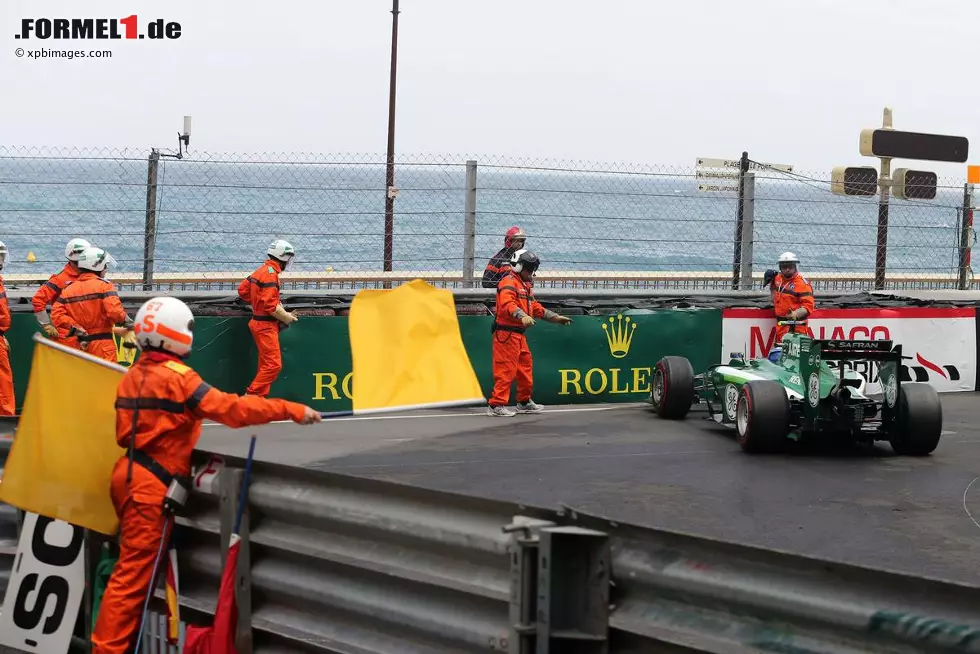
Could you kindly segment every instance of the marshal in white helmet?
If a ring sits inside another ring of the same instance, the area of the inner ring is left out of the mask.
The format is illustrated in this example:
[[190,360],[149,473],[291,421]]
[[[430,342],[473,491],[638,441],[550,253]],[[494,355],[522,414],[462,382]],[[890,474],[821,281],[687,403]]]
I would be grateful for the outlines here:
[[295,249],[289,242],[282,239],[275,239],[270,245],[267,251],[267,255],[275,259],[281,263],[284,271],[295,255]]
[[177,298],[164,296],[151,299],[143,304],[136,314],[134,328],[137,343],[142,350],[168,352],[180,358],[185,358],[190,354],[193,342],[194,318],[190,308],[182,301]]
[[[194,317],[190,308],[177,297],[159,296],[146,301],[137,312],[134,327],[137,343],[144,353],[157,353],[165,356],[142,358],[125,376],[140,375],[149,381],[145,383],[157,385],[156,391],[165,395],[175,393],[183,396],[166,398],[185,405],[193,411],[180,414],[187,422],[197,422],[187,433],[199,430],[202,416],[232,427],[263,424],[270,421],[290,419],[301,424],[320,422],[322,415],[308,406],[279,399],[244,397],[222,392],[203,381],[195,371],[183,364],[167,365],[167,354],[185,360],[191,352],[194,338]],[[150,379],[146,366],[164,364],[185,383],[167,384],[165,388],[158,386],[165,378]],[[130,384],[134,390],[141,386],[139,379],[132,386],[126,378],[120,385],[120,391],[125,392]],[[178,428],[170,432],[179,437],[187,438]]]
[[791,251],[785,251],[779,257],[777,263],[779,270],[767,270],[764,277],[765,285],[770,287],[777,319],[776,342],[781,341],[783,336],[790,331],[800,331],[806,325],[779,325],[777,321],[806,321],[815,309],[813,289],[809,282],[799,271],[798,266],[800,262],[799,257]]
[[106,271],[109,266],[114,266],[118,263],[110,254],[101,248],[91,246],[84,249],[79,255],[77,261],[78,267],[82,270],[98,273],[100,277],[104,277]]
[[65,256],[68,261],[73,262],[77,262],[81,254],[86,248],[91,247],[91,243],[85,239],[81,238],[74,238],[67,243],[65,250]]

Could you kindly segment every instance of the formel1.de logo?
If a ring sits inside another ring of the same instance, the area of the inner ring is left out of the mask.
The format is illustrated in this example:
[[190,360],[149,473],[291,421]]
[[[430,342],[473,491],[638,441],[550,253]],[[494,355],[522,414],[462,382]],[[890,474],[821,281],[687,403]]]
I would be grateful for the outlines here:
[[15,39],[42,39],[79,40],[94,39],[99,40],[122,39],[180,39],[182,29],[180,23],[159,18],[148,21],[145,25],[145,32],[141,30],[141,22],[136,14],[122,18],[50,18],[46,17],[22,19],[20,32],[14,35]]

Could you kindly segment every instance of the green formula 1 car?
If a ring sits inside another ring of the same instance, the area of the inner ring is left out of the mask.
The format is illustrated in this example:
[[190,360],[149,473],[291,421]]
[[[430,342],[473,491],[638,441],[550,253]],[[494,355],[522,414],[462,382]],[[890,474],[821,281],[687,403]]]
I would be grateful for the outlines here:
[[[657,414],[668,419],[685,418],[693,404],[706,404],[710,416],[718,423],[735,427],[739,445],[747,452],[772,451],[785,441],[816,437],[842,438],[855,442],[889,441],[896,454],[926,456],[936,449],[942,432],[942,406],[936,389],[925,383],[901,383],[902,358],[901,346],[885,340],[815,340],[802,333],[785,335],[777,357],[747,360],[739,353],[732,353],[729,363],[710,366],[705,372],[696,376],[688,359],[671,355],[657,362],[651,387],[651,402]],[[865,378],[840,363],[850,361],[876,362],[883,397],[878,401],[865,394]]]

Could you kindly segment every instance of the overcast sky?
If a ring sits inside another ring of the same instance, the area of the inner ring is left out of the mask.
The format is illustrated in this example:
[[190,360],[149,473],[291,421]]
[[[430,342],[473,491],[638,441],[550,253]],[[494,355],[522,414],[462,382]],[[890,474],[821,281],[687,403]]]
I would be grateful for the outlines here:
[[[883,106],[893,107],[895,128],[969,136],[980,163],[980,100],[977,90],[979,2],[967,0],[591,0],[402,0],[399,27],[396,151],[403,153],[449,153],[691,166],[697,156],[737,158],[744,149],[756,160],[790,164],[809,172],[828,172],[833,165],[876,163],[858,154],[859,130],[880,125]],[[0,144],[172,148],[184,114],[193,115],[191,150],[214,152],[385,152],[391,19],[391,0],[97,0],[1,0],[0,5],[0,69],[4,99],[0,106]],[[181,23],[182,35],[175,41],[63,41],[14,38],[23,17],[120,18],[136,13],[143,25],[155,17]],[[16,58],[15,48],[112,49],[113,58],[73,60]],[[965,165],[928,164],[940,174],[965,177]]]

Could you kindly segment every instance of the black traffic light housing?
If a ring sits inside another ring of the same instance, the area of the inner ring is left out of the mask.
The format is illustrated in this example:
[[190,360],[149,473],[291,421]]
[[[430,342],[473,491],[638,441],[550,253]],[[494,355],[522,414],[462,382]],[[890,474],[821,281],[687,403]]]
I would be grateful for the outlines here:
[[895,197],[910,200],[930,200],[936,198],[938,179],[937,175],[933,172],[901,168],[895,170],[892,176],[892,191]]
[[967,161],[969,152],[969,142],[966,137],[919,133],[880,128],[861,130],[860,151],[863,156],[873,156],[881,158],[899,158],[917,160],[963,163]]
[[832,174],[831,190],[834,194],[852,196],[872,196],[876,194],[878,189],[878,172],[876,168],[868,166],[864,167],[841,166],[833,168]]

